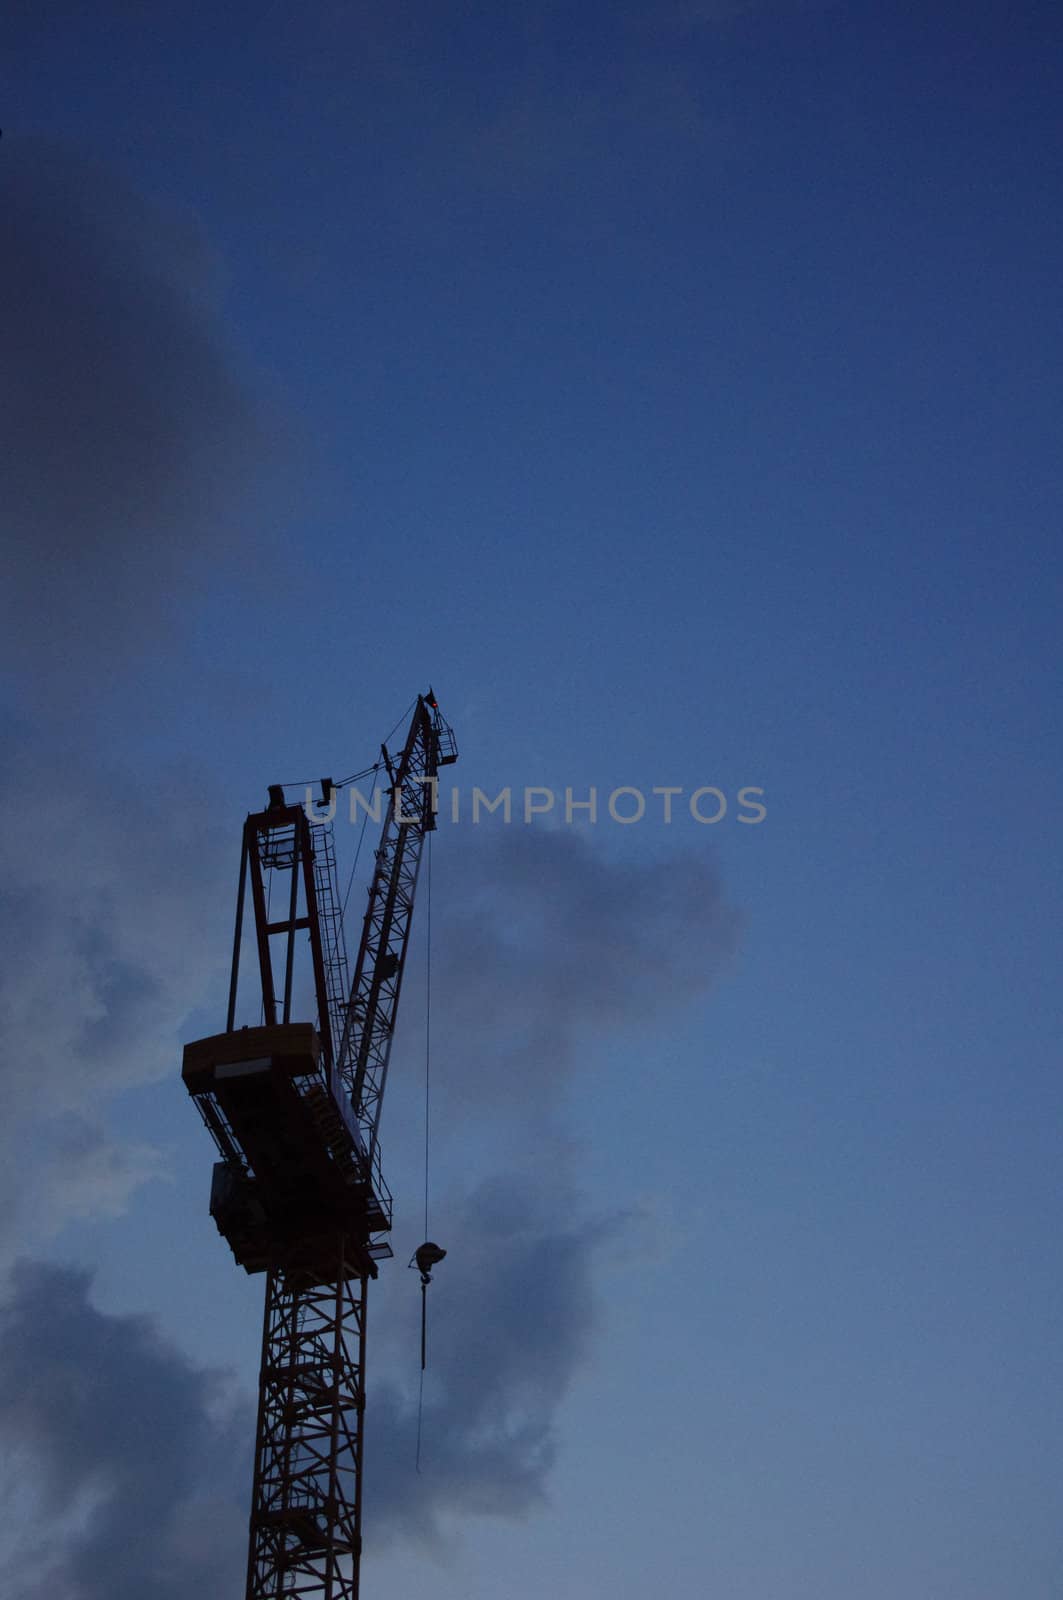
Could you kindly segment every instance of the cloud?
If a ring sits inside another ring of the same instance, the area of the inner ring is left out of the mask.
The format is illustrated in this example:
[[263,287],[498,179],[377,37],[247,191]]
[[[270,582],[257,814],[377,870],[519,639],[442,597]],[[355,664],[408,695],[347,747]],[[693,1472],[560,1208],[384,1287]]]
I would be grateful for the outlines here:
[[[12,1274],[9,1298],[0,1311],[0,1430],[5,1442],[8,1493],[36,1502],[37,1516],[23,1520],[21,1533],[9,1524],[3,1556],[10,1600],[114,1600],[115,1596],[149,1594],[157,1600],[183,1600],[191,1593],[214,1600],[236,1594],[241,1578],[253,1425],[246,1405],[233,1402],[226,1374],[196,1368],[164,1341],[149,1318],[104,1315],[91,1304],[86,1273],[21,1261]],[[25,1475],[20,1485],[10,1483],[13,1469]]]
[[[443,1521],[459,1515],[524,1516],[546,1500],[548,1473],[556,1455],[556,1416],[569,1384],[588,1352],[595,1318],[593,1280],[596,1254],[608,1227],[578,1224],[579,1206],[563,1179],[547,1194],[539,1182],[497,1175],[478,1186],[454,1220],[447,1261],[437,1270],[442,1288],[429,1290],[430,1358],[423,1423],[422,1472],[416,1470],[417,1398],[395,1381],[372,1385],[367,1420],[366,1540],[370,1545],[398,1538],[438,1545]],[[411,1356],[417,1351],[417,1331],[408,1328]]]
[[0,969],[0,1066],[5,1112],[0,1132],[0,1192],[7,1201],[0,1230],[0,1253],[18,1237],[24,1250],[72,1217],[115,1214],[139,1182],[162,1171],[160,1156],[144,1144],[124,1145],[110,1139],[105,1130],[105,1105],[116,1092],[174,1074],[178,1069],[182,1024],[191,1009],[224,982],[231,910],[222,885],[230,881],[234,846],[210,811],[208,794],[173,805],[180,781],[167,771],[135,784],[120,770],[80,764],[72,748],[12,732],[0,770],[0,920],[7,932],[5,957]]
[[[398,1538],[438,1549],[464,1516],[526,1517],[547,1499],[564,1395],[592,1350],[596,1321],[595,1280],[622,1240],[635,1236],[638,1218],[594,1215],[571,1180],[568,1144],[557,1122],[540,1112],[529,1170],[493,1174],[448,1204],[447,1259],[430,1294],[430,1365],[424,1394],[422,1472],[416,1472],[416,1367],[418,1298],[399,1272],[373,1288],[373,1319],[390,1323],[389,1350],[374,1340],[367,1415],[366,1539],[372,1545]],[[456,867],[464,893],[440,897],[454,909],[439,921],[438,991],[454,990],[439,1036],[456,1024],[466,1093],[486,1084],[488,1109],[528,1130],[527,1103],[576,1072],[584,1049],[612,1032],[656,1023],[707,989],[735,943],[737,920],[708,861],[696,856],[641,863],[607,861],[590,840],[573,832],[503,829],[479,833],[472,856]],[[163,1597],[202,1577],[204,1600],[219,1592],[205,1575],[211,1560],[235,1569],[244,1529],[226,1514],[197,1545],[189,1531],[199,1526],[194,1463],[209,1453],[212,1472],[225,1484],[239,1483],[243,1509],[248,1489],[238,1470],[254,1436],[250,1409],[218,1426],[211,1419],[212,1381],[165,1348],[143,1320],[106,1317],[91,1306],[83,1276],[23,1264],[0,1336],[0,1431],[12,1456],[27,1457],[44,1504],[71,1520],[63,1538],[51,1537],[56,1563],[39,1600],[95,1600],[96,1593],[135,1592],[157,1546],[160,1573],[149,1587]],[[118,1510],[127,1481],[154,1431],[169,1430],[174,1409],[182,1414],[161,1465],[166,1494],[142,1492],[132,1503],[137,1537],[122,1548],[129,1518]],[[122,1186],[105,1153],[85,1134],[79,1141],[89,1186]],[[38,1321],[56,1326],[36,1353],[29,1332]],[[142,1418],[130,1435],[124,1419],[115,1433],[110,1416],[131,1410]],[[78,1588],[76,1574],[88,1568],[99,1587]],[[120,1055],[107,1069],[121,1075],[135,1064]],[[32,1372],[36,1400],[20,1400]]]
[[[458,1177],[445,1204],[447,1257],[429,1294],[431,1356],[424,1395],[422,1473],[415,1472],[418,1397],[399,1366],[373,1384],[367,1418],[366,1540],[400,1539],[437,1547],[463,1515],[526,1517],[547,1499],[564,1395],[592,1351],[597,1319],[595,1283],[622,1249],[644,1259],[656,1251],[638,1201],[628,1214],[597,1215],[580,1192],[566,1123],[565,1088],[589,1051],[611,1037],[655,1029],[709,990],[737,946],[741,924],[709,857],[692,852],[654,860],[610,861],[590,836],[573,830],[482,828],[470,847],[448,838],[445,867],[434,866],[433,1048],[453,1122],[474,1139],[490,1119],[492,1160],[512,1140],[511,1166],[463,1193]],[[390,1324],[401,1325],[412,1368],[418,1332],[410,1321],[415,1297],[394,1276],[380,1286]]]
[[124,1214],[133,1193],[148,1180],[170,1178],[164,1154],[146,1142],[112,1137],[102,1119],[90,1114],[64,1114],[27,1125],[19,1120],[4,1141],[8,1158],[0,1182],[0,1214],[0,1262],[14,1249],[24,1250],[27,1243],[59,1233],[72,1220],[115,1218]]
[[127,783],[121,770],[80,769],[69,752],[56,750],[49,761],[33,740],[10,746],[0,774],[0,814],[12,824],[0,830],[0,913],[13,938],[0,975],[0,1018],[5,1056],[6,1113],[82,1111],[117,1089],[154,1080],[171,1068],[176,1027],[202,992],[210,973],[223,971],[229,907],[221,908],[215,884],[236,849],[201,805],[166,807],[168,774],[149,786]]
[[220,332],[220,267],[197,220],[150,203],[113,172],[54,141],[6,138],[0,169],[0,204],[7,221],[7,245],[0,259],[0,435],[5,461],[4,523],[10,555],[0,606],[0,650],[6,662],[63,704],[93,694],[130,658],[181,635],[181,608],[200,566],[229,558],[238,544],[235,513],[253,467],[268,458],[266,417],[239,376]]
[[694,851],[650,860],[609,861],[580,831],[511,826],[479,829],[474,843],[441,854],[433,980],[437,1023],[434,1028],[451,1096],[462,1103],[514,1105],[544,1098],[573,1072],[583,1048],[614,1033],[659,1024],[660,1017],[706,993],[737,946],[742,920],[727,900],[711,857]]
[[[123,678],[166,663],[177,677],[187,643],[186,614],[206,570],[215,586],[247,543],[237,515],[247,484],[275,445],[264,408],[240,375],[222,331],[222,268],[196,219],[147,200],[114,172],[56,141],[5,138],[0,193],[10,238],[0,260],[0,436],[5,462],[4,529],[9,556],[0,598],[0,665],[8,668],[4,688],[21,709],[0,714],[0,912],[9,943],[0,973],[0,1056],[5,1108],[0,1147],[7,1198],[3,1235],[30,1242],[74,1216],[115,1214],[137,1183],[161,1170],[157,1152],[110,1139],[103,1109],[112,1093],[175,1071],[182,1021],[223,967],[229,909],[218,887],[236,846],[211,820],[211,785],[194,788],[188,771],[126,770],[118,754]],[[27,1177],[19,1154],[32,1147],[36,1164]]]
[[[6,1223],[0,1251],[59,1229],[71,1217],[115,1215],[138,1184],[164,1170],[158,1151],[112,1139],[102,1109],[116,1092],[176,1073],[183,1020],[223,978],[228,941],[233,840],[211,821],[208,795],[193,801],[187,773],[131,776],[77,739],[69,708],[120,668],[155,653],[179,654],[197,567],[236,557],[241,537],[231,516],[241,479],[262,450],[262,419],[230,362],[218,325],[218,266],[194,220],[165,214],[103,169],[52,145],[15,141],[0,170],[0,200],[13,218],[14,246],[0,266],[2,425],[14,472],[5,513],[17,545],[7,593],[6,660],[25,685],[41,666],[48,725],[12,727],[0,780],[0,916],[15,935],[0,975],[5,1121],[0,1136]],[[738,921],[705,857],[612,863],[575,830],[481,829],[467,848],[443,854],[437,958],[437,1035],[455,1101],[505,1121],[535,1115],[539,1173],[497,1175],[457,1200],[445,1297],[433,1306],[433,1363],[426,1392],[424,1473],[412,1471],[417,1417],[408,1388],[383,1370],[371,1390],[367,1536],[439,1540],[455,1516],[524,1516],[546,1497],[559,1407],[593,1337],[595,1269],[622,1220],[589,1217],[567,1176],[567,1146],[548,1109],[595,1041],[652,1024],[705,992],[735,943]],[[23,1263],[0,1326],[0,1430],[39,1498],[22,1519],[36,1559],[13,1564],[23,1600],[95,1600],[96,1595],[231,1593],[243,1559],[251,1410],[217,1412],[220,1381],[167,1348],[149,1322],[97,1311],[84,1275]]]
[[[244,1557],[254,1422],[250,1400],[236,1396],[226,1374],[197,1367],[164,1341],[151,1319],[103,1313],[92,1305],[87,1273],[23,1260],[16,1263],[0,1318],[0,1439],[9,1472],[0,1474],[0,1492],[21,1494],[21,1537],[0,1542],[0,1567],[11,1600],[90,1600],[146,1593],[163,1600],[195,1592],[205,1600],[221,1600],[235,1591]],[[438,1547],[453,1519],[470,1515],[522,1517],[544,1502],[556,1448],[556,1412],[589,1347],[594,1325],[593,1267],[598,1248],[620,1219],[588,1229],[560,1224],[539,1187],[497,1176],[471,1194],[456,1229],[461,1245],[445,1263],[446,1293],[431,1302],[431,1361],[423,1426],[422,1472],[416,1472],[417,1406],[396,1382],[370,1380],[367,1414],[366,1543],[379,1546],[397,1538]]]

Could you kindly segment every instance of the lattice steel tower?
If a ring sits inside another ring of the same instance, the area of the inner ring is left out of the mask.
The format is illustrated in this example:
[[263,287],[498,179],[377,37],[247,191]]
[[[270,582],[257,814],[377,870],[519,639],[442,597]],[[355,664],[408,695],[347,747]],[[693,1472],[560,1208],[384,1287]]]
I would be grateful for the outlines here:
[[[209,1207],[217,1226],[246,1272],[267,1274],[245,1600],[356,1600],[359,1580],[367,1282],[390,1251],[391,1197],[380,1172],[378,1130],[425,834],[435,828],[437,769],[457,759],[454,738],[430,692],[418,697],[402,751],[397,758],[381,747],[390,786],[353,976],[349,976],[331,821],[285,799],[283,787],[273,786],[267,810],[249,815],[244,826],[226,1032],[185,1046],[182,1077],[218,1147]],[[262,1024],[237,1028],[236,1015],[248,885],[253,913]],[[314,1022],[292,1020],[304,993],[302,981]],[[330,780],[323,781],[323,799],[335,799]]]

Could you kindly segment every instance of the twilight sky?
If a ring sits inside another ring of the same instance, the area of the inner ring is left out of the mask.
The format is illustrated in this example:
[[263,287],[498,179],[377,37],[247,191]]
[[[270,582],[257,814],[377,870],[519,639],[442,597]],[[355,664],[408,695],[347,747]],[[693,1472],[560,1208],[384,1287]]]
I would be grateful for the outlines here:
[[[433,683],[462,748],[432,852],[432,1233],[450,1252],[434,1281],[422,1475],[413,1473],[419,1292],[404,1263],[421,1238],[426,934],[421,903],[382,1129],[397,1248],[370,1295],[364,1594],[374,1597],[744,1600],[1057,1600],[1063,1588],[1060,1192],[1060,434],[1063,25],[1052,4],[901,5],[887,0],[618,0],[617,5],[64,3],[11,4],[0,18],[0,812],[0,1039],[0,1589],[14,1600],[232,1600],[242,1589],[262,1283],[239,1273],[206,1213],[212,1147],[178,1079],[182,1041],[221,1027],[241,821],[272,782],[361,769],[417,691]],[[471,821],[472,786],[514,791],[514,820]],[[715,824],[691,817],[689,795],[712,786],[728,803]],[[635,823],[608,815],[619,785],[647,798]],[[557,792],[554,811],[522,821],[526,786]],[[743,823],[742,788],[763,790],[764,821]],[[338,823],[341,868],[351,866],[357,830]],[[596,787],[599,816],[563,811]]]

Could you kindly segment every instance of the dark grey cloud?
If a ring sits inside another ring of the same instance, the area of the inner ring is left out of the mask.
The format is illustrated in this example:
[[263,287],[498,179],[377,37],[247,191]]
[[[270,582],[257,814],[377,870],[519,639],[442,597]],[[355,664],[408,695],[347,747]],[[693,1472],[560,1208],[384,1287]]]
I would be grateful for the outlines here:
[[[544,1501],[557,1446],[556,1418],[565,1393],[588,1352],[595,1317],[593,1281],[596,1254],[605,1233],[622,1223],[581,1223],[580,1208],[568,1184],[556,1177],[549,1189],[540,1181],[498,1175],[477,1186],[452,1220],[448,1259],[438,1270],[439,1289],[429,1288],[431,1358],[425,1393],[420,1474],[416,1471],[417,1394],[394,1380],[372,1384],[367,1412],[366,1538],[369,1545],[399,1537],[421,1543],[436,1543],[450,1518],[463,1515],[524,1516]],[[411,1322],[406,1331],[410,1356],[415,1357],[418,1332]]]
[[160,639],[180,637],[183,607],[205,563],[223,563],[237,547],[236,514],[253,466],[267,461],[270,440],[264,413],[239,375],[220,329],[220,266],[195,218],[167,210],[145,199],[114,173],[56,142],[5,137],[0,182],[6,246],[0,257],[0,446],[4,460],[3,543],[7,552],[0,602],[0,651],[31,680],[46,680],[76,700],[83,694],[85,669],[111,675],[133,652],[157,650]]
[[208,797],[173,805],[174,775],[158,771],[150,782],[130,783],[122,768],[80,767],[65,746],[45,752],[32,740],[10,745],[0,771],[0,813],[12,824],[0,830],[0,912],[8,946],[0,973],[0,999],[6,1116],[35,1111],[82,1111],[116,1090],[155,1080],[171,1069],[179,1023],[225,967],[231,908],[221,900],[222,879],[229,880],[234,850],[218,816],[212,816]]
[[[435,1539],[460,1514],[525,1515],[546,1496],[559,1407],[593,1335],[595,1263],[603,1241],[620,1223],[586,1217],[567,1177],[566,1142],[544,1106],[597,1040],[652,1023],[705,992],[736,940],[736,918],[705,858],[611,863],[582,835],[520,828],[479,830],[466,847],[444,852],[436,950],[437,1036],[453,1102],[504,1120],[536,1106],[539,1177],[492,1177],[455,1207],[445,1296],[435,1303],[423,1474],[413,1472],[416,1413],[408,1386],[383,1370],[371,1391],[367,1536]],[[0,416],[14,469],[6,515],[15,544],[8,585],[8,660],[31,670],[45,646],[53,680],[126,661],[181,637],[180,608],[193,588],[195,565],[239,548],[224,519],[236,485],[260,446],[260,423],[217,334],[217,266],[193,221],[164,215],[105,172],[50,146],[24,145],[2,171],[0,201],[16,220],[17,247],[0,269]],[[200,805],[166,806],[167,782],[127,785],[97,757],[81,765],[71,744],[21,731],[0,780],[0,918],[18,934],[0,975],[10,1240],[32,1214],[44,1233],[74,1216],[114,1214],[159,1163],[155,1151],[109,1140],[98,1113],[110,1093],[175,1071],[181,1021],[225,966],[229,848]],[[24,1600],[91,1600],[108,1593],[230,1593],[242,1559],[252,1418],[215,1420],[216,1383],[161,1343],[148,1323],[100,1314],[78,1275],[23,1265],[0,1332],[0,1424],[11,1458],[24,1457],[49,1515],[25,1521],[48,1544],[45,1579]],[[199,1495],[197,1472],[208,1458],[217,1495]],[[240,1517],[217,1514],[239,1480]],[[27,823],[48,848],[26,850]],[[33,1148],[28,1182],[18,1152]]]
[[[151,1318],[105,1314],[91,1303],[87,1273],[25,1260],[16,1262],[0,1317],[0,1446],[9,1471],[0,1471],[0,1492],[21,1494],[23,1536],[0,1536],[0,1572],[11,1600],[109,1600],[119,1594],[225,1600],[238,1590],[244,1556],[254,1426],[251,1399],[235,1397],[227,1374],[197,1367],[165,1342]],[[446,1294],[432,1301],[431,1362],[424,1415],[421,1472],[416,1471],[417,1412],[415,1398],[395,1382],[370,1380],[367,1414],[366,1535],[370,1547],[401,1539],[438,1546],[453,1519],[471,1515],[522,1517],[544,1502],[556,1448],[556,1410],[588,1350],[594,1324],[593,1266],[602,1238],[618,1221],[585,1229],[560,1223],[539,1188],[498,1176],[471,1193],[456,1226],[461,1248],[446,1262]],[[416,1351],[416,1328],[410,1325],[409,1351]]]
[[[194,790],[187,772],[130,772],[115,755],[123,674],[160,661],[181,673],[188,609],[207,571],[215,585],[247,543],[236,513],[252,470],[268,455],[270,425],[239,371],[222,332],[223,273],[197,220],[147,200],[118,175],[56,141],[5,137],[0,180],[6,247],[0,255],[0,456],[3,462],[0,664],[8,669],[2,688],[22,712],[0,714],[0,922],[5,949],[0,971],[0,1060],[5,1108],[0,1147],[8,1198],[0,1244],[24,1227],[48,1232],[70,1215],[113,1214],[126,1193],[159,1165],[150,1151],[109,1142],[101,1113],[110,1094],[173,1070],[181,1020],[224,963],[223,906],[214,885],[232,853],[210,816],[210,789]],[[29,1128],[34,1128],[32,1173],[19,1170]]]
[[196,1368],[165,1342],[149,1318],[103,1314],[90,1303],[88,1275],[59,1267],[20,1261],[13,1271],[7,1300],[0,1311],[0,1432],[4,1438],[5,1490],[36,1506],[37,1516],[5,1531],[5,1592],[13,1600],[113,1600],[119,1596],[150,1595],[159,1600],[185,1600],[192,1592],[207,1600],[228,1600],[241,1586],[253,1421],[246,1403],[233,1403],[226,1374]]
[[0,920],[6,949],[0,975],[1,1062],[6,1109],[0,1154],[22,1147],[28,1125],[37,1123],[35,1168],[28,1176],[3,1163],[14,1205],[5,1209],[8,1235],[31,1213],[46,1230],[71,1214],[113,1211],[127,1190],[158,1166],[147,1151],[108,1143],[99,1112],[111,1092],[170,1070],[178,1041],[178,1022],[210,979],[202,923],[216,899],[208,889],[222,852],[206,796],[174,806],[178,774],[132,774],[103,754],[115,741],[104,714],[99,744],[88,731],[123,674],[161,656],[179,668],[189,600],[203,571],[216,575],[241,547],[234,516],[242,485],[266,448],[266,423],[238,372],[221,331],[221,267],[196,220],[150,202],[114,173],[55,141],[4,138],[0,191],[6,246],[0,258],[0,451],[3,461],[3,581],[0,585],[0,661],[10,669],[4,688],[21,702],[24,718],[3,717],[0,769]]
[[209,791],[174,802],[179,776],[163,770],[133,783],[122,768],[78,761],[76,747],[9,730],[0,766],[0,935],[0,1078],[5,1108],[0,1134],[0,1257],[18,1236],[24,1250],[74,1216],[113,1215],[140,1181],[161,1170],[161,1159],[145,1145],[115,1143],[107,1137],[103,1118],[114,1093],[174,1074],[179,1058],[182,1024],[191,1009],[224,981],[231,912],[222,886],[231,879],[233,845],[210,806]]
[[[526,1516],[547,1499],[563,1401],[573,1378],[591,1354],[596,1326],[595,1277],[619,1246],[644,1251],[638,1202],[626,1215],[598,1216],[581,1195],[566,1118],[566,1088],[587,1052],[611,1038],[649,1036],[709,989],[737,946],[741,922],[709,857],[695,851],[655,859],[609,860],[592,837],[575,831],[485,827],[463,844],[452,834],[434,864],[433,1057],[462,1159],[480,1135],[487,1165],[505,1153],[512,1165],[462,1194],[460,1178],[436,1210],[445,1217],[447,1255],[431,1291],[431,1359],[424,1401],[422,1472],[416,1473],[417,1392],[398,1367],[373,1385],[367,1424],[366,1538],[437,1543],[461,1515]],[[396,1275],[374,1290],[392,1326],[401,1327],[414,1371],[416,1298]]]
[[555,1089],[573,1071],[583,1047],[621,1031],[646,1028],[707,992],[737,945],[742,920],[727,900],[712,858],[693,851],[651,859],[610,860],[581,831],[513,826],[479,829],[471,842],[448,837],[436,872],[439,934],[434,953],[435,1034],[450,1097],[473,1105],[523,1103]]
[[[492,1174],[464,1194],[459,1183],[446,1206],[448,1257],[430,1294],[430,1366],[424,1397],[422,1472],[416,1471],[416,1279],[394,1269],[372,1291],[365,1528],[367,1541],[437,1543],[466,1515],[525,1517],[547,1498],[564,1395],[593,1348],[596,1271],[633,1219],[590,1212],[574,1184],[559,1111],[538,1116],[527,1170]],[[450,897],[454,913],[437,919],[437,991],[455,990],[438,1031],[461,1025],[452,1061],[469,1096],[486,1084],[488,1092],[472,1103],[528,1132],[527,1102],[548,1077],[556,1090],[577,1069],[582,1051],[615,1031],[657,1024],[706,990],[735,942],[737,921],[708,862],[697,856],[648,862],[609,863],[584,836],[519,828],[478,833],[474,858],[454,866],[465,892]],[[191,1573],[204,1552],[181,1541],[194,1523],[188,1461],[207,1447],[224,1483],[237,1481],[254,1430],[250,1412],[215,1433],[203,1398],[212,1392],[207,1379],[163,1347],[143,1321],[103,1317],[88,1301],[83,1278],[23,1266],[0,1344],[0,1431],[10,1455],[23,1451],[60,1512],[83,1495],[89,1508],[55,1547],[57,1564],[47,1592],[51,1600],[94,1600],[108,1590],[75,1586],[86,1555],[116,1593],[137,1592],[133,1581],[154,1540],[174,1573]],[[144,1493],[134,1504],[144,1534],[129,1544],[118,1510],[126,1454],[133,1463],[152,1429],[167,1430],[174,1407],[184,1415],[162,1467],[173,1494]],[[105,1149],[72,1123],[66,1137],[104,1196],[119,1182]],[[243,1550],[244,1527],[230,1520],[216,1530],[231,1567]],[[57,1329],[35,1354],[28,1332],[37,1317],[51,1317]],[[142,1417],[131,1438],[111,1428],[112,1410]],[[67,1420],[39,1396],[74,1394],[75,1413]],[[117,1352],[105,1382],[96,1381],[99,1348]],[[19,1401],[31,1372],[38,1399]],[[204,1575],[204,1600],[218,1592]]]

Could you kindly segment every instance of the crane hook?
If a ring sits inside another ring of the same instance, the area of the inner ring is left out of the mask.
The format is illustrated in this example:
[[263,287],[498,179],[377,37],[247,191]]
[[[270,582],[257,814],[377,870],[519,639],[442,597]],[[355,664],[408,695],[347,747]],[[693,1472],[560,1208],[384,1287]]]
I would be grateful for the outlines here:
[[426,1364],[426,1289],[431,1280],[431,1269],[446,1257],[446,1251],[431,1241],[426,1241],[416,1251],[409,1264],[410,1268],[416,1265],[420,1273],[422,1300],[421,1335],[421,1371],[424,1372]]
[[435,1266],[445,1258],[447,1252],[432,1241],[425,1241],[416,1251],[409,1265],[416,1266],[420,1273],[422,1285],[426,1286],[431,1280],[431,1268]]

